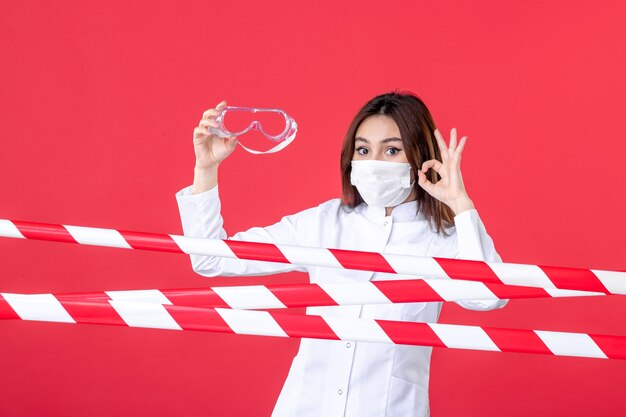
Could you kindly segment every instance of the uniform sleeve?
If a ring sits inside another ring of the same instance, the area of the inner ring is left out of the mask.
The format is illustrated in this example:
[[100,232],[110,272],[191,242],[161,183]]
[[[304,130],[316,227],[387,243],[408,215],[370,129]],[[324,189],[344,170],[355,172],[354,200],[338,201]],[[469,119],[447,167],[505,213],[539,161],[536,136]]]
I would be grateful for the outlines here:
[[[191,194],[191,185],[176,193],[176,197],[182,224],[184,236],[215,239],[227,239],[227,235],[223,227],[223,221],[218,186],[202,193]],[[190,255],[193,270],[199,274],[207,277],[224,276],[266,275],[294,271],[305,272],[307,268],[289,264],[253,261],[202,255]],[[285,216],[277,223],[267,227],[255,227],[245,231],[237,233],[228,239],[256,242],[292,245],[298,245],[298,214],[290,216]]]
[[[487,232],[476,209],[470,209],[460,213],[454,218],[455,222],[458,249],[458,253],[455,257],[456,259],[479,260],[490,262],[503,262],[496,250],[493,241]],[[508,300],[464,300],[455,302],[466,309],[477,310],[490,310],[503,307],[507,304]]]

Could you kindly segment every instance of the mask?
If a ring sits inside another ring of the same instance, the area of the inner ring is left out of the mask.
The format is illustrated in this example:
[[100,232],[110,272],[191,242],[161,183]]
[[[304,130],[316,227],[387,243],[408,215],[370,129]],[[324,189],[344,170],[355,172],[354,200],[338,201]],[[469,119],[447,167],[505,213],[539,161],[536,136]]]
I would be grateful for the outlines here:
[[365,202],[369,205],[377,207],[394,207],[404,202],[411,192],[414,182],[412,184],[410,178],[411,167],[409,163],[401,163],[373,160],[351,161],[351,184],[354,185]]
[[295,138],[297,130],[297,124],[284,110],[273,108],[259,108],[228,106],[222,108],[215,120],[219,127],[217,128],[210,127],[209,130],[214,134],[221,137],[240,136],[251,130],[257,130],[266,138],[273,142],[277,142],[277,145],[266,151],[258,151],[245,146],[240,141],[240,146],[245,150],[254,154],[262,154],[278,152],[283,149],[292,142]]

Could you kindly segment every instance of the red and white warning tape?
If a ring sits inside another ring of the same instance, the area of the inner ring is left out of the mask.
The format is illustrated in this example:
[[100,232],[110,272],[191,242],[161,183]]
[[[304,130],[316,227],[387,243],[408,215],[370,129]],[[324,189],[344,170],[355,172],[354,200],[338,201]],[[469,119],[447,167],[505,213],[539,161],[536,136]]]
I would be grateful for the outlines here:
[[485,284],[478,282],[450,280],[398,280],[337,283],[264,285],[234,286],[223,286],[204,288],[135,290],[58,294],[46,294],[57,298],[90,301],[105,301],[122,297],[126,300],[141,302],[151,302],[160,300],[174,305],[242,309],[272,309],[295,308],[314,306],[328,306],[425,302],[436,302],[470,300],[490,300],[528,298],[590,296],[606,294],[580,291],[507,286],[499,284]]
[[0,236],[16,238],[33,239],[132,249],[139,249],[234,258],[263,261],[402,274],[432,278],[449,278],[461,280],[478,281],[489,284],[501,284],[553,289],[581,290],[609,294],[626,294],[626,272],[507,263],[499,263],[468,260],[401,255],[333,249],[307,247],[227,240],[205,239],[173,235],[123,231],[108,229],[14,221],[0,219]]
[[[448,347],[453,348],[552,354],[557,355],[626,359],[626,336],[617,336],[425,323],[413,323],[323,316],[306,316],[237,309],[301,307],[319,305],[375,304],[428,301],[456,301],[466,299],[495,299],[613,294],[626,294],[626,273],[620,272],[411,256],[200,238],[26,222],[16,222],[0,219],[0,236],[132,249],[142,249],[305,265],[352,269],[445,279],[401,280],[271,286],[223,287],[195,290],[147,290],[55,295],[49,294],[0,294],[0,318],[75,323],[103,324],[166,329],[211,331],[244,334],[315,338]],[[226,309],[198,307],[207,305],[230,307]]]
[[56,298],[50,294],[27,295],[3,293],[0,297],[0,319],[16,319],[53,322],[114,325],[134,327],[180,330],[189,330],[283,337],[302,337],[334,340],[376,342],[491,351],[537,353],[553,355],[613,359],[626,359],[626,337],[536,330],[491,328],[487,327],[365,319],[356,319],[333,316],[308,316],[260,311],[180,306],[171,305],[158,297],[149,302],[129,301],[123,294],[108,301],[87,301],[60,297]]

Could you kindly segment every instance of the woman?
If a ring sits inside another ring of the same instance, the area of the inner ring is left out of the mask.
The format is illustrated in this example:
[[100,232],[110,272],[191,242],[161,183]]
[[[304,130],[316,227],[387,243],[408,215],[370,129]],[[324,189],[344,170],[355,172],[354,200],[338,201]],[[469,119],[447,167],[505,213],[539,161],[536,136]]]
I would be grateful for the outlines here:
[[[341,154],[342,199],[334,199],[290,216],[271,226],[251,229],[235,235],[230,239],[413,255],[482,260],[497,262],[501,260],[463,184],[460,169],[460,158],[467,139],[463,136],[457,145],[456,131],[452,129],[449,147],[435,127],[431,114],[422,101],[411,93],[392,92],[375,97],[360,110],[348,128]],[[302,339],[299,351],[294,359],[272,416],[360,416],[425,416],[429,415],[428,386],[431,348],[388,344]],[[217,182],[218,167],[237,147],[236,137],[223,139],[210,135],[208,127],[217,127],[214,118],[225,101],[213,109],[207,110],[194,133],[196,164],[193,184],[177,193],[184,234],[188,236],[224,239]],[[191,255],[193,270],[204,276],[259,275],[298,270],[308,272],[312,283],[399,279],[398,275],[290,265]],[[409,303],[405,304],[326,307],[308,307],[306,313],[392,320],[437,322],[442,303]],[[464,307],[477,310],[487,310],[503,306],[507,301],[477,301],[458,302]]]

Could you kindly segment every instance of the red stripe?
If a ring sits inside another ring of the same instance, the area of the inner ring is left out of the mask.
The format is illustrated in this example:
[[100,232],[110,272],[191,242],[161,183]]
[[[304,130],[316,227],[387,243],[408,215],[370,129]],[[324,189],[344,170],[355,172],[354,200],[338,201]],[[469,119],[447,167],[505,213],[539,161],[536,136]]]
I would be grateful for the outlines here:
[[488,284],[488,283],[484,285],[500,299],[523,298],[537,298],[552,297],[543,288],[539,288],[520,286],[512,286],[501,284]]
[[334,340],[341,340],[332,330],[322,317],[314,315],[309,316],[305,315],[270,313],[270,315],[275,319],[278,324],[289,337],[309,337]]
[[608,358],[613,359],[626,359],[626,337],[622,336],[602,335],[589,335],[592,339],[600,348],[605,354]]
[[539,266],[554,284],[557,288],[566,289],[600,292],[608,294],[610,293],[593,272],[585,269],[561,267]]
[[535,332],[531,330],[517,329],[491,328],[483,328],[483,329],[501,351],[506,352],[525,352],[547,354],[553,354]]
[[184,253],[171,237],[168,235],[149,233],[126,231],[118,231],[133,249],[152,250],[167,252]]
[[372,252],[364,252],[336,249],[328,249],[335,257],[344,268],[351,269],[389,273],[394,273],[396,272],[381,254]]
[[442,347],[447,347],[431,328],[426,323],[416,322],[406,322],[383,320],[375,320],[394,343],[401,344]]
[[275,285],[266,287],[285,305],[290,308],[306,307],[310,305],[317,306],[336,306],[337,304],[331,297],[316,284],[306,284],[302,285]]
[[221,317],[214,308],[199,309],[192,307],[165,305],[163,306],[179,325],[183,330],[196,330],[213,332],[234,333],[234,332]]
[[53,295],[60,300],[62,299],[70,301],[70,300],[81,301],[107,301],[112,299],[104,292],[83,292],[79,293],[68,293],[58,294]]
[[18,314],[17,314],[6,300],[0,295],[0,319],[4,320],[21,319]]
[[230,306],[212,289],[179,289],[175,290],[160,290],[174,305],[178,305],[202,307],[216,307],[229,308]]
[[460,259],[438,258],[433,258],[442,268],[450,278],[483,282],[488,283],[502,283],[501,281],[489,266],[484,261],[464,260]]
[[239,241],[235,240],[224,240],[224,241],[238,258],[242,259],[274,262],[283,263],[290,263],[281,252],[276,245],[264,243]]
[[75,239],[71,235],[62,225],[28,222],[13,221],[13,223],[24,237],[28,239],[32,239],[70,243],[77,243]]
[[102,324],[124,326],[128,326],[114,308],[110,305],[108,301],[78,300],[62,296],[56,297],[69,314],[77,323],[90,324]]
[[407,280],[405,281],[371,281],[373,285],[377,287],[388,298],[394,303],[438,301],[444,301],[442,297],[425,282],[422,280]]

